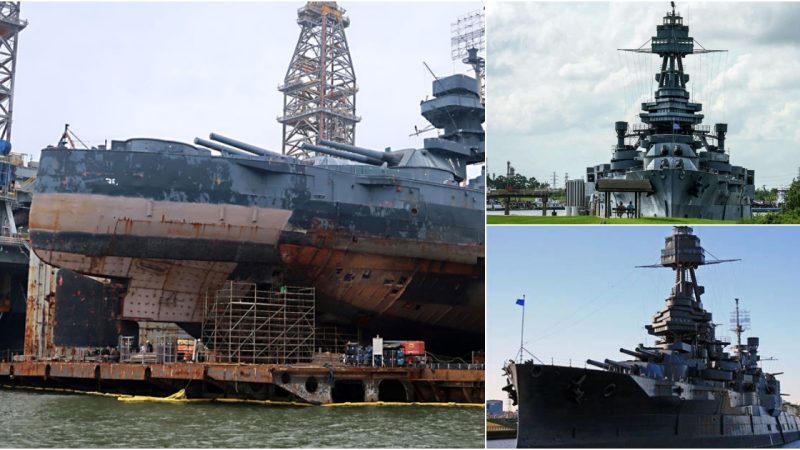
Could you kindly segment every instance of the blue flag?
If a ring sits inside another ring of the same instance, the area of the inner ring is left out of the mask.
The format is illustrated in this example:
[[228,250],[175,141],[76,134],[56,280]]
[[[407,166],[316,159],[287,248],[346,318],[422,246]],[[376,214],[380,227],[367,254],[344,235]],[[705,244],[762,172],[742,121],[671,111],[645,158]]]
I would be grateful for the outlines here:
[[517,305],[525,306],[524,305],[525,300],[523,299],[517,299],[516,302]]
[[681,128],[679,124],[677,123],[673,123],[673,130],[680,130]]

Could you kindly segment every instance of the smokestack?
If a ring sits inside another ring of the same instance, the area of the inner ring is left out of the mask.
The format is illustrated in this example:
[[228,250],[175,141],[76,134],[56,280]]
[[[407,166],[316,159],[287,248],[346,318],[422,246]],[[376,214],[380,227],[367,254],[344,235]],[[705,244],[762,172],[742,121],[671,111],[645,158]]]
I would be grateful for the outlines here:
[[623,121],[615,122],[615,128],[617,136],[617,148],[623,149],[625,145],[624,142],[625,137],[628,127],[628,123]]
[[725,136],[727,132],[727,124],[723,123],[715,124],[715,129],[717,140],[717,144],[719,152],[724,152],[725,148],[724,144],[725,142]]

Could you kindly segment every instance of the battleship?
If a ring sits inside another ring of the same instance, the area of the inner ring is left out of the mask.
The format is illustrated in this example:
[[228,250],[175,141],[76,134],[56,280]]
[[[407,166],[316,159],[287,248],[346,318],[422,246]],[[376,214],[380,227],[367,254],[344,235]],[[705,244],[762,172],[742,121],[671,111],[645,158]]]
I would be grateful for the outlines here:
[[782,401],[778,374],[765,373],[759,365],[759,338],[749,336],[744,344],[741,339],[742,327],[736,326],[737,341],[731,353],[725,351],[728,344],[716,337],[711,313],[704,309],[701,298],[705,291],[697,281],[696,270],[699,266],[733,260],[707,260],[699,239],[689,227],[675,227],[672,235],[667,237],[659,265],[646,267],[668,267],[675,272],[675,284],[663,307],[645,329],[657,339],[654,348],[640,344],[633,350],[621,348],[621,352],[634,358],[622,361],[606,359],[602,362],[587,359],[587,363],[601,370],[511,361],[503,367],[510,383],[504,389],[519,408],[518,447],[758,447],[779,446],[800,439],[800,419]]
[[[658,84],[654,101],[644,102],[639,116],[642,123],[631,126],[625,121],[615,122],[617,140],[610,163],[587,168],[587,183],[598,183],[602,180],[613,180],[611,186],[636,185],[644,195],[638,206],[641,217],[665,217],[734,220],[752,217],[751,204],[755,196],[754,171],[731,164],[725,145],[728,124],[716,123],[712,134],[710,127],[703,124],[702,104],[691,101],[687,85],[690,75],[684,71],[683,59],[687,56],[715,52],[720,50],[706,50],[689,35],[689,27],[685,25],[673,2],[671,11],[667,12],[650,41],[650,49],[644,45],[637,49],[622,49],[629,52],[657,54],[661,59],[661,71],[654,76]],[[612,205],[634,205],[639,196],[637,192],[608,192]]]
[[[432,81],[433,97],[421,102],[421,113],[440,133],[424,140],[423,148],[380,151],[328,140],[303,145],[320,156],[298,159],[214,133],[191,144],[147,138],[129,139],[90,149],[70,149],[63,145],[42,149],[30,217],[30,237],[34,253],[49,265],[120,282],[126,287],[120,305],[120,319],[176,323],[199,338],[205,295],[220,289],[228,279],[274,286],[314,286],[317,297],[317,322],[356,327],[362,332],[427,340],[432,351],[466,352],[483,347],[484,305],[484,173],[469,180],[467,166],[484,162],[484,110],[478,77],[456,74]],[[473,50],[465,61],[478,71],[483,60]]]

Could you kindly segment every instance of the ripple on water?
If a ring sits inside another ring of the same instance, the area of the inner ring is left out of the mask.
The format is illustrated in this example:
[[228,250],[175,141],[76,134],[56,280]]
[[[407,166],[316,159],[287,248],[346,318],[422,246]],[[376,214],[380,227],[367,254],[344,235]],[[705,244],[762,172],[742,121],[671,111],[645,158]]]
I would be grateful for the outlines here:
[[248,405],[122,403],[112,398],[71,395],[59,395],[0,390],[0,431],[4,447],[189,447],[198,448],[221,447],[237,448],[254,447],[413,447],[484,448],[483,408],[387,407],[322,408],[285,408]]

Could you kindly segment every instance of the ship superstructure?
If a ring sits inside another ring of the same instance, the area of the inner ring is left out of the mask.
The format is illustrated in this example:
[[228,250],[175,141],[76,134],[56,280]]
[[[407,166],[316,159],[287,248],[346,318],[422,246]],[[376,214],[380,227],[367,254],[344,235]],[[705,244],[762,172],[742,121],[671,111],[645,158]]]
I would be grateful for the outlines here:
[[675,272],[675,283],[664,305],[645,329],[657,339],[654,346],[639,345],[633,350],[621,348],[621,352],[633,358],[625,361],[606,359],[602,362],[587,359],[587,364],[602,370],[511,362],[505,367],[510,383],[506,389],[519,405],[519,429],[517,438],[519,447],[753,447],[776,446],[800,439],[800,418],[784,409],[777,374],[766,373],[759,365],[759,338],[751,337],[741,344],[742,327],[737,325],[737,343],[730,354],[725,349],[730,343],[717,339],[711,313],[704,308],[701,298],[706,289],[697,283],[696,270],[699,266],[727,261],[721,260],[707,261],[699,240],[690,227],[675,227],[673,234],[667,237],[658,267],[669,267]]
[[[587,181],[593,183],[606,179],[619,180],[644,181],[650,184],[649,193],[641,198],[640,215],[644,217],[671,217],[733,220],[751,217],[751,204],[755,194],[754,171],[730,163],[730,154],[725,145],[728,125],[724,123],[715,123],[713,131],[703,124],[702,104],[692,101],[687,86],[691,79],[684,69],[683,61],[687,56],[720,51],[704,49],[689,34],[689,29],[672,3],[672,10],[667,12],[648,46],[623,51],[657,54],[661,60],[660,71],[654,75],[658,85],[653,101],[642,103],[641,124],[631,126],[626,122],[615,122],[617,140],[610,163],[587,168]],[[608,192],[614,205],[628,205],[636,200],[633,192]]]

